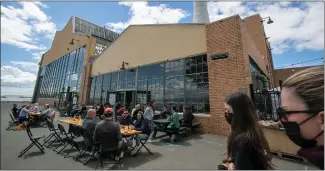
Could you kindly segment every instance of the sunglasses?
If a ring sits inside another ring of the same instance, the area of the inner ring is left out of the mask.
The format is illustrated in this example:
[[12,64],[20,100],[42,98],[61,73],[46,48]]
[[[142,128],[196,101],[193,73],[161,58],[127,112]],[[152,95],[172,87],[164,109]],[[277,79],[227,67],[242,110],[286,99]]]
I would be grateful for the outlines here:
[[277,111],[276,109],[279,118],[281,119],[284,118],[282,119],[287,119],[287,115],[292,114],[308,113],[318,113],[322,111],[323,111],[323,109],[319,110],[310,110],[292,111],[286,110],[281,107],[279,107],[278,109],[277,107]]

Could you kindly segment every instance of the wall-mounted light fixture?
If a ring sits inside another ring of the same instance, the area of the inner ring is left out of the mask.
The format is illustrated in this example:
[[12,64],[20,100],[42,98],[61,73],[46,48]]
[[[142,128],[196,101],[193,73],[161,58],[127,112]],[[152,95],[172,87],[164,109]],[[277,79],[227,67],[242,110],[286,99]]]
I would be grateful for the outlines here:
[[74,40],[80,42],[80,41],[76,39],[72,39],[70,43],[68,44],[73,45],[74,45]]
[[121,68],[119,69],[124,70],[126,69],[125,66],[125,65],[129,65],[129,63],[123,61],[122,64]]
[[262,18],[261,22],[264,22],[266,18],[267,19],[268,19],[267,24],[272,24],[274,22],[270,17],[266,17],[264,18]]

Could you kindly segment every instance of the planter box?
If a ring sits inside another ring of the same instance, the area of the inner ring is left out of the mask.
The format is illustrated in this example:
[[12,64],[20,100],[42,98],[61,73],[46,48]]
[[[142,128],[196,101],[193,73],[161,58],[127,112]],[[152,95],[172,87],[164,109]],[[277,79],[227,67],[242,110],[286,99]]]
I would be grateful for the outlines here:
[[273,152],[286,154],[298,157],[297,152],[300,148],[300,147],[293,143],[287,136],[283,128],[267,127],[263,127],[263,132],[269,144],[270,148],[271,151]]

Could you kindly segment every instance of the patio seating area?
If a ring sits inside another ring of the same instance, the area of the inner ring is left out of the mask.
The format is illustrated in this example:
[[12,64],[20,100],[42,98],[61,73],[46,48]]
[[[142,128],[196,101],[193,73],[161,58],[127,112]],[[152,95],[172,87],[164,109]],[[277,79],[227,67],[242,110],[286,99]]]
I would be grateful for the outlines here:
[[[78,140],[71,141],[68,135],[64,137],[56,135],[56,130],[59,134],[60,131],[69,130],[69,124],[59,121],[69,119],[65,117],[61,119],[58,114],[53,123],[54,128],[32,127],[30,130],[32,134],[27,134],[27,130],[21,131],[7,131],[8,121],[12,119],[8,114],[8,110],[12,105],[9,103],[1,103],[1,169],[19,170],[32,169],[37,169],[50,170],[48,169],[82,170],[95,169],[97,164],[97,159],[91,159],[85,166],[84,163],[89,159],[89,155],[80,156],[83,149],[76,150],[75,143],[78,144]],[[164,169],[213,169],[217,170],[217,166],[225,157],[223,154],[226,148],[226,137],[195,133],[191,133],[186,137],[180,136],[176,142],[171,145],[168,136],[164,136],[164,133],[157,131],[156,137],[151,144],[146,143],[145,146],[153,153],[151,154],[143,147],[136,156],[126,155],[121,159],[121,165],[117,164],[104,164],[103,169]],[[273,161],[277,169],[285,170],[288,169],[306,170],[305,169],[311,170],[316,169],[308,165],[274,158]],[[54,145],[49,145],[50,141],[57,138],[61,138],[69,142],[66,149],[61,149],[63,146],[54,150],[58,144]],[[30,144],[32,140],[35,145],[18,158],[19,152]],[[44,146],[38,149],[39,142]],[[33,141],[33,137],[38,139]],[[99,165],[97,169],[101,169]],[[57,127],[59,123],[61,126]],[[75,160],[79,157],[78,161]]]

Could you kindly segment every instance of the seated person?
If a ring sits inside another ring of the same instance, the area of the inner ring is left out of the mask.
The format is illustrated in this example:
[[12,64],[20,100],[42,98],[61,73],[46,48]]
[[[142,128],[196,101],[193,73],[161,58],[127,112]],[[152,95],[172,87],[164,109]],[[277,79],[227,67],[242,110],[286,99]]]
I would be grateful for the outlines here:
[[[137,134],[135,137],[136,141],[136,148],[139,148],[140,146],[140,139],[144,139],[150,136],[151,132],[150,126],[149,125],[149,121],[145,119],[143,119],[142,111],[140,111],[137,115],[137,120],[134,121],[133,125],[135,130],[142,131],[142,133],[141,134]],[[136,149],[133,151],[135,152],[138,150]]]
[[105,109],[103,105],[100,105],[99,109],[96,111],[97,114],[100,118],[103,114],[104,112],[104,108]]
[[18,111],[17,104],[13,104],[13,106],[11,110],[12,114],[15,119],[18,119],[19,114]]
[[19,108],[17,112],[19,116],[21,110],[26,107],[26,105],[22,105],[21,108]]
[[39,110],[39,106],[38,103],[35,103],[34,110],[35,112],[39,112],[40,108]]
[[137,120],[137,115],[139,111],[142,111],[140,103],[139,105],[138,103],[134,109],[132,109],[131,116],[132,114],[132,119],[135,120]]
[[123,111],[125,112],[120,116],[119,121],[121,125],[130,125],[132,122],[132,118],[127,111]]
[[22,123],[27,120],[28,116],[28,115],[31,111],[30,110],[30,106],[28,105],[26,106],[22,109],[21,110],[19,114],[18,120],[20,124],[21,123]]
[[192,126],[192,122],[194,118],[194,116],[191,111],[190,111],[188,107],[183,107],[183,118],[184,122],[183,125],[185,127],[191,128]]
[[80,110],[79,114],[83,114],[82,113],[87,111],[87,108],[83,103],[82,106]]
[[124,105],[120,108],[119,108],[117,112],[119,116],[123,115],[123,114],[125,110],[125,106]]
[[163,111],[161,113],[161,118],[165,119],[166,118],[169,116],[170,116],[170,110],[167,105],[164,105]]
[[[87,117],[83,120],[82,127],[85,131],[87,131],[92,137],[94,133],[94,131],[97,125],[100,121],[100,120],[96,118],[96,111],[93,109],[91,109],[87,111]],[[92,149],[91,154],[93,154],[95,149],[94,148],[93,149],[94,145],[92,140],[88,140],[87,143],[88,148]],[[86,137],[89,138],[93,138],[91,137]],[[86,139],[85,140],[86,142]]]
[[82,124],[82,128],[86,130],[91,134],[93,134],[96,126],[99,121],[96,117],[96,113],[95,109],[91,109],[87,111],[87,117],[84,119]]
[[99,142],[100,144],[100,151],[105,154],[105,150],[117,150],[117,152],[119,156],[119,158],[122,158],[124,154],[123,150],[125,146],[124,144],[125,144],[122,138],[122,136],[119,124],[113,121],[113,113],[114,111],[110,108],[106,108],[104,112],[104,120],[103,120],[99,123],[97,125],[95,129],[93,137],[94,141],[95,142]]
[[170,123],[167,127],[167,133],[171,138],[171,142],[174,142],[176,137],[176,135],[175,135],[178,131],[180,127],[179,118],[179,116],[177,112],[176,111],[176,106],[173,106],[172,109],[172,115],[167,119],[171,122]]
[[137,114],[137,119],[133,121],[132,125],[133,125],[135,130],[141,130],[143,121],[143,119],[142,115],[143,115],[142,111],[139,111]]
[[50,119],[51,115],[51,111],[52,112],[49,106],[49,104],[46,104],[44,107],[44,111],[43,109],[42,113],[46,119]]

